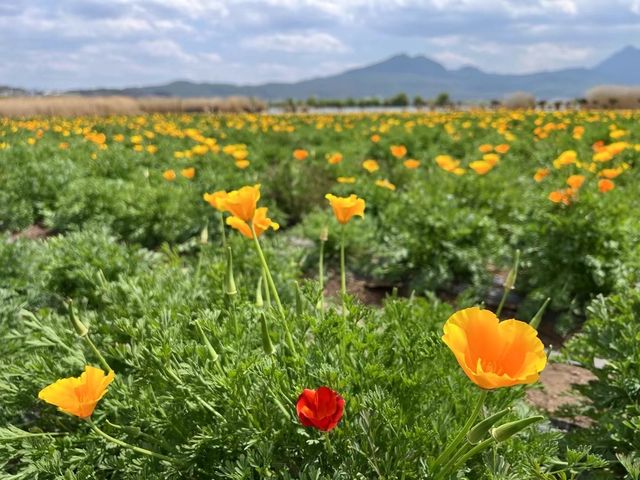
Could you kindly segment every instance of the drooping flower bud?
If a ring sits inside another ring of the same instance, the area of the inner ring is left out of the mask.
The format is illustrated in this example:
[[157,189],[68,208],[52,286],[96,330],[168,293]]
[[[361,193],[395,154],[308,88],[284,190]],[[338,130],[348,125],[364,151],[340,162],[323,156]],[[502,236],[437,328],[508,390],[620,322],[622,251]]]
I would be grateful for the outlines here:
[[545,311],[551,299],[551,298],[547,297],[545,301],[538,311],[534,316],[529,323],[533,328],[537,330],[540,324]]
[[237,295],[237,290],[234,278],[233,269],[233,260],[231,247],[227,247],[226,251],[227,257],[227,264],[225,282],[225,293],[228,295]]
[[514,264],[512,268],[509,272],[505,281],[504,286],[504,290],[511,290],[514,288],[517,277],[519,265],[520,257],[520,250],[518,249],[515,256]]
[[507,440],[531,425],[544,420],[544,416],[533,416],[528,418],[506,423],[490,430],[492,437],[499,443]]
[[467,438],[468,442],[475,445],[479,443],[486,437],[488,433],[490,428],[507,414],[511,410],[507,408],[496,413],[486,418],[474,426],[467,434]]
[[267,321],[265,312],[262,312],[260,317],[261,325],[261,331],[263,348],[266,354],[269,355],[273,354],[275,351],[268,329]]
[[263,297],[262,292],[262,277],[261,275],[258,279],[256,291],[256,298],[255,303],[258,308],[262,308],[264,305]]
[[77,317],[71,300],[68,300],[65,304],[68,310],[70,320],[73,327],[76,333],[80,337],[84,337],[88,334],[89,330],[87,326]]

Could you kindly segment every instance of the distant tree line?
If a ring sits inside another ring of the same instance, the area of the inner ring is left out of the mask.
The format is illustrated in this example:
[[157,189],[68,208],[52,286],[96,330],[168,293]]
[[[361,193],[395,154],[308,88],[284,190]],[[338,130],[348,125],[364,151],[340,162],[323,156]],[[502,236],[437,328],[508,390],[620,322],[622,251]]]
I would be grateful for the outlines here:
[[397,107],[403,108],[412,106],[416,108],[446,108],[454,105],[450,98],[448,93],[444,92],[439,94],[433,99],[426,99],[419,95],[411,98],[405,93],[401,92],[388,98],[375,97],[354,98],[350,97],[342,99],[337,98],[333,99],[310,97],[305,100],[295,100],[291,98],[281,102],[273,102],[270,106],[282,108],[287,111],[295,112],[309,109],[330,108],[342,109],[343,108],[359,108],[364,109],[368,108]]

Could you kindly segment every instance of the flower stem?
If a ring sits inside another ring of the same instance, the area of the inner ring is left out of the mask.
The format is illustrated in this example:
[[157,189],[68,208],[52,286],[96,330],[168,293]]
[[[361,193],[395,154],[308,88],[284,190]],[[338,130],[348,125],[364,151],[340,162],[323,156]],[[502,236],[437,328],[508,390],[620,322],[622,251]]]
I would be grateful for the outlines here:
[[226,239],[225,222],[224,217],[224,215],[221,211],[220,215],[221,227],[221,228],[222,247],[226,249],[226,243],[227,245]]
[[509,292],[509,290],[505,289],[501,299],[496,311],[496,317],[500,317],[503,308],[507,297]]
[[437,458],[432,466],[432,470],[434,470],[441,465],[449,462],[451,454],[455,452],[459,445],[465,438],[466,435],[470,429],[472,427],[480,412],[487,396],[488,391],[483,389],[480,394],[473,410],[467,421],[462,428],[441,454]]
[[286,314],[282,304],[265,257],[259,241],[257,237],[253,223],[251,223],[251,228],[255,247],[257,252],[270,289],[276,302],[279,312],[282,318],[282,321],[285,332],[285,337],[288,347],[295,356],[296,352],[292,337],[287,322]]
[[85,339],[94,353],[97,357],[100,363],[103,368],[107,373],[113,370],[112,369],[106,360],[97,348],[93,341],[90,339],[89,334],[86,334],[83,338]]
[[90,426],[93,431],[107,440],[120,446],[148,456],[154,457],[162,460],[174,463],[178,461],[177,460],[159,453],[155,452],[139,447],[135,446],[111,436],[100,429],[95,425],[91,419],[85,419]]
[[319,278],[320,302],[320,306],[321,316],[324,316],[324,244],[324,240],[320,240],[319,263],[318,270]]
[[480,452],[492,444],[495,440],[491,437],[489,437],[474,447],[461,457],[453,464],[453,469],[458,468],[464,464],[468,459]]
[[341,284],[342,310],[342,314],[345,319],[347,315],[346,304],[346,296],[347,292],[346,287],[346,280],[345,257],[345,227],[344,223],[341,227],[340,252],[340,262]]

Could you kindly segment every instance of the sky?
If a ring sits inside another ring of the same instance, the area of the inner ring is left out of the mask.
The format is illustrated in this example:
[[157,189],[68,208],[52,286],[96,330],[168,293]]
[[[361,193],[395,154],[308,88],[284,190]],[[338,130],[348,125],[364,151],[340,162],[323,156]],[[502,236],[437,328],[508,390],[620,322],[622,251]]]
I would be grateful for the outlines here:
[[378,61],[398,53],[427,56],[452,69],[469,64],[490,72],[521,73],[595,64],[626,45],[640,46],[640,0],[231,0],[0,0],[0,85],[48,90],[155,85],[179,79],[254,85],[270,81],[291,81],[332,74]]

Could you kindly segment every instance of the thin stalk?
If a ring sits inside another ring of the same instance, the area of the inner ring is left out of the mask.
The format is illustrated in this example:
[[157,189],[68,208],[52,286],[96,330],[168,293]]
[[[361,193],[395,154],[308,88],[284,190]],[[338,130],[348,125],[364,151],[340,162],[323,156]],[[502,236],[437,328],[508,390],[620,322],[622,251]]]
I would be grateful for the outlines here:
[[261,268],[262,272],[262,276],[263,280],[262,284],[264,285],[264,291],[267,305],[271,306],[271,296],[270,289],[267,277],[266,270],[263,268]]
[[296,351],[290,331],[287,322],[286,314],[277,291],[275,284],[259,241],[256,234],[252,221],[251,226],[254,243],[264,272],[266,275],[267,281],[277,305],[280,314],[282,318],[282,322],[285,332],[285,338],[289,348],[295,356]]
[[507,297],[509,292],[509,290],[505,288],[500,302],[496,311],[496,316],[499,318],[501,314],[503,308]]
[[142,454],[170,462],[175,463],[177,462],[177,460],[159,453],[136,446],[132,445],[128,443],[111,436],[97,427],[90,418],[86,420],[90,426],[93,431],[107,440],[120,446]]
[[490,437],[480,443],[470,450],[456,461],[453,466],[454,469],[459,467],[463,465],[468,459],[480,452],[492,444],[495,440],[491,437]]
[[344,223],[341,227],[340,252],[340,262],[341,284],[342,311],[342,315],[345,320],[347,315],[346,304],[346,296],[347,292],[346,287],[346,280],[345,257],[345,247],[344,243],[345,231],[345,226]]
[[226,248],[227,244],[226,237],[225,224],[224,215],[221,211],[219,215],[220,218],[221,228],[222,248]]
[[97,357],[101,365],[106,372],[112,371],[112,368],[111,368],[106,360],[97,348],[93,341],[90,339],[89,334],[86,334],[83,338],[85,339],[94,353]]
[[324,316],[324,243],[326,243],[322,240],[320,240],[319,265],[318,270],[319,268],[319,278],[320,300],[320,305],[321,315]]
[[481,410],[487,395],[488,391],[483,389],[480,394],[469,418],[462,428],[441,454],[437,457],[431,469],[435,469],[440,465],[448,463],[451,454],[455,452],[459,445],[465,438],[467,433],[474,424]]
[[35,437],[41,437],[58,436],[69,435],[65,432],[59,432],[49,433],[43,432],[45,433],[32,433],[18,434],[10,436],[7,436],[0,438],[0,442],[8,441],[21,440],[30,438]]

